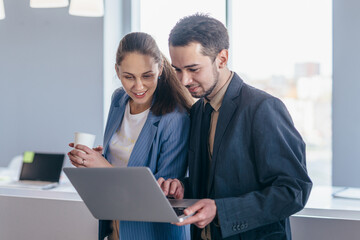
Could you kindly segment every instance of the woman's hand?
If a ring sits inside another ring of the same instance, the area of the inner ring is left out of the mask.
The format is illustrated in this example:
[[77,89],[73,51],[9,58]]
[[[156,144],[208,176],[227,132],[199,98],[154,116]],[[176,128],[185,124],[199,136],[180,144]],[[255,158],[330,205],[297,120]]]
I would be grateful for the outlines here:
[[184,188],[182,183],[177,179],[170,179],[170,178],[166,180],[164,178],[160,177],[157,181],[160,187],[163,191],[165,195],[165,196],[172,197],[176,199],[183,199],[184,197]]
[[[74,149],[69,152],[68,151],[69,160],[70,158],[72,164],[77,167],[112,167],[112,166],[102,155],[103,147],[101,146],[91,149],[86,146],[79,144]],[[70,143],[69,145],[70,147],[74,147],[74,143]]]
[[100,146],[98,146],[94,148],[92,149],[97,152],[101,155],[102,155],[103,149],[103,147],[99,145]]

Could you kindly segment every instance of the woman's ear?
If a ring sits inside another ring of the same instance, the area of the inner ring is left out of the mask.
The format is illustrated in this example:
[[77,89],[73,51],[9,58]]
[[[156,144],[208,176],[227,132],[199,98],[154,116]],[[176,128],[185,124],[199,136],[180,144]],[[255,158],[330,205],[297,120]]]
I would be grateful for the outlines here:
[[115,70],[118,77],[120,79],[119,67],[116,63],[115,65]]
[[219,62],[219,68],[222,69],[220,68],[225,68],[227,66],[228,58],[228,50],[226,49],[222,49],[224,50],[221,50],[217,56],[217,58]]
[[159,71],[159,78],[162,74],[162,73],[164,66],[164,61],[162,61],[161,64]]

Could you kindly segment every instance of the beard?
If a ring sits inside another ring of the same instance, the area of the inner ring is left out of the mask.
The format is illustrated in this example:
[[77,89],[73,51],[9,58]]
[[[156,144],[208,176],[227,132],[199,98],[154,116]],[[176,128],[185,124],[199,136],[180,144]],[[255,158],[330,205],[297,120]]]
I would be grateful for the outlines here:
[[204,89],[205,92],[204,93],[192,94],[192,96],[196,98],[200,98],[204,97],[205,98],[211,94],[217,85],[219,81],[219,72],[218,74],[216,66],[217,65],[213,64],[213,84],[206,90]]

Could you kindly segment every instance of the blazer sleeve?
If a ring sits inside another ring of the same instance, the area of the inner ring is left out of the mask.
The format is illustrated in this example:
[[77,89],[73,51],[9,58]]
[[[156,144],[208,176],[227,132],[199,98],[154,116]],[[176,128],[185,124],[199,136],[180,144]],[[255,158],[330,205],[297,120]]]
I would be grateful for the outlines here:
[[182,113],[178,112],[174,112],[171,114],[167,115],[163,125],[160,137],[160,141],[157,165],[157,169],[154,175],[157,180],[159,177],[170,178],[180,178],[184,176],[186,171],[187,165],[187,158],[188,145],[190,122],[189,116],[186,112]]
[[[256,174],[260,187],[256,190],[242,195],[229,198],[216,199],[219,222],[223,238],[282,220],[302,209],[305,205],[309,196],[312,187],[312,183],[306,171],[305,158],[305,144],[294,126],[290,116],[284,105],[279,99],[273,98],[268,98],[261,102],[253,115],[251,131],[255,166],[254,173],[248,174]],[[234,230],[234,225],[242,227]]]

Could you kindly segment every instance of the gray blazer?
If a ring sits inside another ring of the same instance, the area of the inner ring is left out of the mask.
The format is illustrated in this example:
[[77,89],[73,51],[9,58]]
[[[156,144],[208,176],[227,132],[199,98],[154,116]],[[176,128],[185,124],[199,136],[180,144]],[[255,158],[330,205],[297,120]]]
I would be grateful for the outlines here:
[[[234,74],[223,100],[220,110],[215,135],[212,161],[210,168],[208,191],[208,197],[215,200],[217,208],[217,217],[211,224],[212,239],[240,239],[244,240],[275,239],[291,239],[290,225],[288,217],[303,208],[310,194],[312,183],[307,173],[305,161],[305,144],[295,127],[285,106],[280,100],[260,90],[254,88],[244,83],[237,74]],[[198,172],[200,171],[199,156],[200,127],[202,114],[203,99],[200,99],[192,108],[190,113],[191,123],[189,151],[189,178],[184,179],[186,197],[198,198],[199,188]],[[199,239],[200,230],[192,226],[192,239]]]

